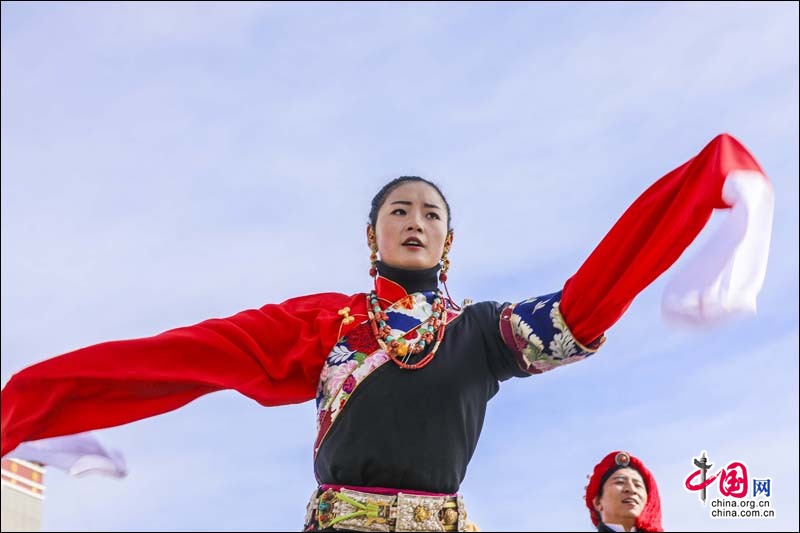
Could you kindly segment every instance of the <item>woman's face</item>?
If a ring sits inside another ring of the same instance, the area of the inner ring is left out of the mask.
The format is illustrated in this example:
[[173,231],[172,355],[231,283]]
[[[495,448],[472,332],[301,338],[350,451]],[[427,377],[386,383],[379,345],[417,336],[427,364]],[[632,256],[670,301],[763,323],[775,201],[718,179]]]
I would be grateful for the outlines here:
[[638,471],[632,468],[622,468],[613,473],[603,486],[601,497],[595,499],[595,509],[599,512],[603,522],[606,523],[622,525],[627,530],[631,529],[647,503],[647,491],[643,480]]
[[381,261],[393,267],[411,270],[420,270],[434,267],[441,259],[445,242],[448,235],[447,211],[443,199],[435,189],[424,182],[412,181],[398,186],[389,193],[378,212],[375,231],[377,244]]

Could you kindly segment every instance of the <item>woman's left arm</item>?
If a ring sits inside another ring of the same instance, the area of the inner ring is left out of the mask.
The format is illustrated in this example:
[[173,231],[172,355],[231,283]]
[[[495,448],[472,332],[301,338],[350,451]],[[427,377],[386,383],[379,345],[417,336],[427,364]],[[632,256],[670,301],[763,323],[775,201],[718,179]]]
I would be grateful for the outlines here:
[[[721,234],[726,242],[716,246],[700,259],[703,280],[689,288],[681,287],[682,293],[672,300],[686,303],[681,312],[701,320],[715,318],[721,314],[755,307],[755,297],[763,282],[771,227],[772,189],[761,168],[749,152],[732,136],[725,134],[716,137],[695,157],[658,180],[629,207],[583,264],[559,292],[526,300],[503,310],[500,321],[501,335],[523,371],[534,374],[583,359],[596,352],[605,339],[604,334],[624,313],[636,296],[675,262],[705,226],[714,209],[740,208]],[[708,317],[709,309],[715,309],[715,317]]]

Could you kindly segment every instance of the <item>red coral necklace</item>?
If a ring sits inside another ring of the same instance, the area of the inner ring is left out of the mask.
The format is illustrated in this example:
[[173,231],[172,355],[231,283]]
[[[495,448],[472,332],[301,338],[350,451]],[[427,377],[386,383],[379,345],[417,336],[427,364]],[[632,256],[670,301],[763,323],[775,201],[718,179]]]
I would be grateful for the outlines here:
[[[432,315],[419,326],[419,340],[411,344],[405,337],[409,332],[398,338],[394,338],[391,334],[391,327],[388,323],[388,316],[381,308],[375,291],[371,291],[367,298],[367,309],[372,331],[379,345],[397,365],[404,369],[415,370],[422,368],[430,363],[438,349],[444,336],[446,321],[446,311],[441,292],[437,290],[437,293],[432,304]],[[426,347],[433,343],[435,338],[435,343],[429,353],[418,362],[414,364],[407,363],[411,356],[422,352]]]

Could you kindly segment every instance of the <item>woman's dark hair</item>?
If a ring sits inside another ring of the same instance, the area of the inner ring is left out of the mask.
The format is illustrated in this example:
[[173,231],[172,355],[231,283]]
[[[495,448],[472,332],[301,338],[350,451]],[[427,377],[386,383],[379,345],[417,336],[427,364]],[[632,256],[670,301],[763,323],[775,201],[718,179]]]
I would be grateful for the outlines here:
[[369,213],[369,222],[374,228],[376,225],[378,213],[385,201],[387,196],[396,188],[405,183],[410,182],[422,182],[427,184],[434,188],[441,197],[444,202],[447,214],[447,222],[448,230],[451,230],[451,223],[452,219],[450,211],[450,207],[445,197],[437,185],[426,179],[416,176],[402,176],[392,180],[382,187],[372,200],[371,205],[371,209]]

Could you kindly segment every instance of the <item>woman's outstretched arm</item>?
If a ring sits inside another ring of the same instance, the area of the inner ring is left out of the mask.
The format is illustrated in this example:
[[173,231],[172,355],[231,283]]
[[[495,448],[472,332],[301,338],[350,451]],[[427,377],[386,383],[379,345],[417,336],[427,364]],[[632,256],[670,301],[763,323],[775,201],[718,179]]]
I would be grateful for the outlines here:
[[195,325],[173,329],[148,338],[107,342],[76,350],[31,366],[14,375],[2,390],[2,456],[23,442],[118,425],[173,410],[207,393],[225,389],[234,389],[264,405],[299,403],[313,398],[323,362],[339,333],[342,318],[336,311],[347,306],[356,309],[365,305],[363,295],[349,296],[332,292],[290,299],[284,302],[241,312],[228,318],[207,320]]
[[710,248],[691,266],[696,270],[684,276],[666,302],[671,306],[670,312],[701,321],[710,321],[727,312],[755,309],[755,297],[763,282],[770,236],[772,211],[772,189],[761,168],[749,152],[733,136],[722,134],[713,139],[698,155],[655,182],[625,212],[577,271],[558,293],[530,299],[505,309],[501,316],[500,328],[505,342],[511,349],[524,372],[537,373],[590,356],[603,342],[605,332],[619,320],[636,296],[673,264],[704,228],[714,209],[735,209],[717,237],[720,241]]

